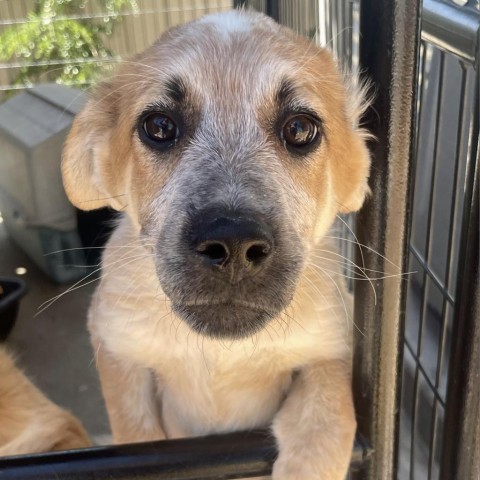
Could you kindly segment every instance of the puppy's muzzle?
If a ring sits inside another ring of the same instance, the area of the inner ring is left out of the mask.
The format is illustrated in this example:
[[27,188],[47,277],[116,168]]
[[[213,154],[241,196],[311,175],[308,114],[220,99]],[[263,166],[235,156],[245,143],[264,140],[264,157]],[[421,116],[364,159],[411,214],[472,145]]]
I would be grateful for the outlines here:
[[247,278],[257,274],[268,265],[270,259],[274,249],[274,238],[270,228],[260,217],[244,216],[237,214],[232,214],[226,211],[200,212],[193,221],[190,233],[190,245],[195,255],[200,258],[205,268],[210,270],[216,276],[234,285]]
[[262,329],[288,306],[292,298],[301,263],[301,244],[294,236],[290,236],[288,228],[282,228],[279,210],[263,208],[225,206],[221,204],[202,208],[189,205],[182,212],[181,208],[172,209],[172,216],[161,232],[158,240],[156,260],[157,272],[163,291],[171,301],[172,310],[195,331],[203,335],[218,338],[245,338]]

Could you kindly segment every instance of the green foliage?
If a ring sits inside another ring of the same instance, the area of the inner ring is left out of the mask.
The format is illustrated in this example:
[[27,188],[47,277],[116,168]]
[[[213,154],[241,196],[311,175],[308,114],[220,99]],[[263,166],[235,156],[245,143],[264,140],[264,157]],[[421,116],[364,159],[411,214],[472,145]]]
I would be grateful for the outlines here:
[[86,15],[85,8],[90,0],[37,0],[33,11],[28,13],[28,22],[11,26],[0,34],[0,61],[29,64],[21,67],[19,73],[14,80],[15,84],[32,84],[39,81],[53,81],[66,84],[84,84],[93,82],[102,65],[102,61],[114,54],[105,45],[105,38],[112,34],[114,27],[122,19],[119,15],[124,7],[128,7],[134,11],[138,11],[137,0],[107,0],[98,2],[101,8],[102,16],[95,18],[80,18]]

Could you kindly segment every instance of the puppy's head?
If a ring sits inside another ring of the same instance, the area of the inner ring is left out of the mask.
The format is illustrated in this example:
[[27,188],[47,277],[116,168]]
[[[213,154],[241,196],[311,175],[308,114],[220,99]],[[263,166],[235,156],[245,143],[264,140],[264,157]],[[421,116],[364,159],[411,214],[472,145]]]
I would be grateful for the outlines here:
[[157,276],[176,313],[198,332],[217,337],[242,337],[254,333],[284,309],[291,300],[310,251],[330,226],[338,212],[356,211],[361,205],[366,194],[369,159],[365,144],[357,128],[354,107],[360,99],[351,98],[330,54],[259,13],[235,11],[211,16],[170,30],[145,52],[123,65],[112,80],[100,86],[81,114],[76,119],[64,150],[63,171],[66,190],[73,203],[84,210],[109,205],[116,209],[125,208],[148,246],[154,245]]

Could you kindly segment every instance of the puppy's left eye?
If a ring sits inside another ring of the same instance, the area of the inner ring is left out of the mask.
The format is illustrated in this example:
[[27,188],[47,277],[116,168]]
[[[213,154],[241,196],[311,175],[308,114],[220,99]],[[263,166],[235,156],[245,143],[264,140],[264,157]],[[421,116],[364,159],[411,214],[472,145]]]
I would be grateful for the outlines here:
[[165,152],[177,145],[182,135],[179,126],[182,120],[173,115],[169,115],[162,112],[154,111],[150,111],[141,116],[137,124],[137,130],[140,140],[149,147],[161,152]]
[[302,114],[291,116],[284,124],[281,133],[281,137],[287,147],[292,147],[295,149],[301,149],[310,145],[317,141],[320,134],[318,121],[308,115]]
[[178,128],[175,122],[171,118],[164,114],[158,113],[154,113],[144,118],[143,129],[149,139],[155,142],[163,143],[167,142],[169,143],[175,140],[178,136]]

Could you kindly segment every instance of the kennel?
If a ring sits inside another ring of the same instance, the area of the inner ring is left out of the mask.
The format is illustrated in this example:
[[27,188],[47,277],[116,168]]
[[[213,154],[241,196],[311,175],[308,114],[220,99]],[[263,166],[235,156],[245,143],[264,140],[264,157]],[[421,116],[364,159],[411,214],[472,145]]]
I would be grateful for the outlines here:
[[[392,264],[411,274],[375,282],[376,299],[367,282],[355,282],[355,320],[361,332],[356,335],[354,382],[359,433],[353,456],[351,477],[355,479],[472,479],[480,477],[479,369],[480,359],[478,260],[479,247],[478,176],[480,99],[479,54],[479,7],[476,1],[424,0],[422,6],[415,0],[303,0],[299,3],[285,0],[255,0],[234,2],[252,6],[324,44],[329,43],[340,60],[354,68],[359,67],[374,84],[375,100],[365,120],[377,139],[370,144],[374,160],[370,182],[373,195],[356,218],[347,219],[350,225],[356,224],[356,235],[362,248],[355,252],[350,241],[343,246],[345,255],[357,255],[357,263],[365,261],[365,268],[394,275],[399,272]],[[36,455],[0,460],[0,479],[74,479],[129,478],[210,479],[248,477],[267,473],[276,453],[271,438],[261,431],[213,437],[89,449],[83,451]]]

